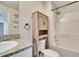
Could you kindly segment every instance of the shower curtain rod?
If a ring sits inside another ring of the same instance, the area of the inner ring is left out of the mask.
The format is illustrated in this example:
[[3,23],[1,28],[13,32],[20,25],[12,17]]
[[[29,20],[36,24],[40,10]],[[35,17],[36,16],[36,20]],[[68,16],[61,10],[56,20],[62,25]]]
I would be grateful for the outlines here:
[[75,3],[79,2],[79,1],[76,1],[69,3],[65,5],[55,8],[50,11],[52,11],[65,7]]

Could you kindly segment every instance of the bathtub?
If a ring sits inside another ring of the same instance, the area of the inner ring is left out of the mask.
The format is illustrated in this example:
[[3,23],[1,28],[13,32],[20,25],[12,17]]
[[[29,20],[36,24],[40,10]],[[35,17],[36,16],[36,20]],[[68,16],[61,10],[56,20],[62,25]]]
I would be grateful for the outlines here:
[[[57,51],[60,55],[60,57],[79,57],[79,51],[68,48],[64,46],[57,45],[53,45],[52,48],[53,50]],[[79,50],[79,47],[78,48]]]
[[54,39],[53,44],[52,43],[51,48],[59,52],[60,56],[65,57],[79,57],[79,35],[75,34],[69,35],[71,34],[58,34],[56,37],[56,39]]

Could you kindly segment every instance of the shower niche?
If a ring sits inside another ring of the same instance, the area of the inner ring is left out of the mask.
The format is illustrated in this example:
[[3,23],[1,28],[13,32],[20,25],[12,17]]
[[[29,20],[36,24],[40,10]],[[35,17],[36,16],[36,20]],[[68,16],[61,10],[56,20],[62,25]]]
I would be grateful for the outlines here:
[[33,56],[38,56],[38,45],[39,41],[46,39],[44,40],[46,40],[46,44],[45,48],[48,48],[48,16],[47,16],[42,13],[38,11],[37,11],[33,13],[32,14],[32,20],[33,18],[32,23],[33,21],[32,26],[33,24],[32,28],[33,26],[32,32],[33,30],[32,38],[33,36]]

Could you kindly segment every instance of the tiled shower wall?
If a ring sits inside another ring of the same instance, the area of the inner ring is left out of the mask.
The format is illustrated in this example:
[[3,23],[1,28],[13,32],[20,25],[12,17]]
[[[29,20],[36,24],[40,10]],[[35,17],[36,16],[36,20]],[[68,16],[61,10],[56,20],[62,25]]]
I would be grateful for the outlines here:
[[73,50],[79,52],[79,46],[78,48],[79,42],[79,18],[78,14],[79,16],[79,11],[75,11],[71,12],[68,12],[62,15],[62,17],[59,17],[61,18],[57,20],[56,27],[56,38],[55,43],[57,46],[61,46],[66,49]]

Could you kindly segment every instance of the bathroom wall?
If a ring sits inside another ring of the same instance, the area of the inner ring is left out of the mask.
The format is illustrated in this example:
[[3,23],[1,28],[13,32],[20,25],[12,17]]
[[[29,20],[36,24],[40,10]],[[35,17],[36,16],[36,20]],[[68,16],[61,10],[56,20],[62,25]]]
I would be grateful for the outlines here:
[[[39,11],[45,14],[46,13],[45,10],[45,5],[41,2],[35,2],[29,1],[31,2],[27,1],[21,1],[20,4],[20,10],[19,8],[20,12],[20,29],[21,39],[22,39],[32,42],[32,13],[36,11]],[[25,23],[29,23],[31,27],[30,30],[26,30],[24,29],[24,25]]]
[[[54,32],[52,30],[53,28],[51,27],[54,27],[50,25],[52,24],[53,25],[52,15],[51,8],[52,8],[51,3],[50,1],[45,2],[41,1],[43,2],[40,1],[36,2],[38,1],[32,2],[33,1],[28,2],[30,1],[26,2],[28,1],[24,2],[21,1],[20,4],[20,29],[21,39],[22,39],[32,42],[32,28],[31,26],[30,30],[25,30],[24,28],[24,24],[27,22],[29,22],[32,27],[32,13],[36,11],[39,11],[43,13],[44,14],[49,16],[49,39],[54,39],[52,38],[52,34],[50,34]],[[50,40],[48,41],[51,42]],[[51,22],[51,23],[50,24],[50,22]]]
[[13,34],[17,33],[18,34],[19,33],[19,29],[15,28],[14,29],[14,25],[13,21],[17,20],[18,22],[18,18],[14,18],[16,17],[13,15],[17,14],[18,16],[18,11],[17,10],[7,6],[2,4],[0,4],[0,10],[4,11],[9,13],[9,20],[8,25],[9,23],[8,28],[9,34]]
[[[55,36],[55,20],[57,19],[55,17],[56,17],[55,11],[51,11],[52,9],[55,8],[55,4],[53,2],[47,2],[47,8],[46,8],[47,9],[47,14],[49,16],[49,38],[48,39],[49,39],[49,48],[52,48],[52,44],[54,44],[54,39],[56,38],[54,36]],[[51,43],[53,43],[51,44]]]
[[[78,41],[79,43],[79,29],[78,31],[79,27],[78,24],[79,26],[79,16],[78,18],[79,12],[79,2],[74,4],[73,4],[69,6],[59,9],[58,11],[62,13],[56,17],[58,18],[56,19],[57,23],[56,21],[57,25],[56,31],[58,35],[57,36],[57,40],[55,40],[55,44],[59,46],[61,46],[70,50],[79,51],[79,49],[77,45],[79,44]],[[63,4],[65,3],[64,1]],[[61,51],[61,53],[62,53],[62,52]]]
[[[58,10],[61,12],[61,16],[66,13],[71,12],[75,12],[79,11],[79,2],[75,3],[71,5],[61,8]],[[62,1],[64,5],[66,3]],[[72,2],[72,1],[71,0],[71,2]],[[60,3],[60,5],[61,5],[61,4]]]
[[[26,30],[24,29],[24,25],[26,22],[29,22],[31,26],[32,25],[32,13],[36,11],[39,11],[49,16],[49,46],[50,46],[50,48],[52,48],[52,44],[55,44],[54,40],[55,39],[54,37],[56,33],[55,32],[57,31],[55,31],[55,22],[57,18],[56,18],[55,12],[50,10],[57,6],[53,4],[55,4],[48,1],[47,2],[41,2],[39,1],[39,2],[32,2],[32,1],[31,2],[28,1],[28,2],[26,1],[26,2],[22,2],[22,1],[20,2],[20,34],[21,34],[21,39],[23,39],[32,42],[32,27],[30,28],[30,30]],[[61,8],[59,11],[62,13],[58,16],[61,17],[64,14],[68,12],[78,11],[79,9],[78,7],[79,7],[77,2],[77,4],[73,4],[74,5],[68,6],[68,7]],[[65,2],[63,2],[63,5]],[[51,43],[53,43],[51,44]]]
[[79,16],[78,18],[79,12],[73,12],[71,13],[67,13],[62,17],[63,18],[59,20],[57,26],[57,35],[56,40],[58,40],[56,43],[56,45],[60,45],[64,47],[64,45],[66,49],[67,48],[77,51],[79,51],[79,49],[77,45],[79,44]]

